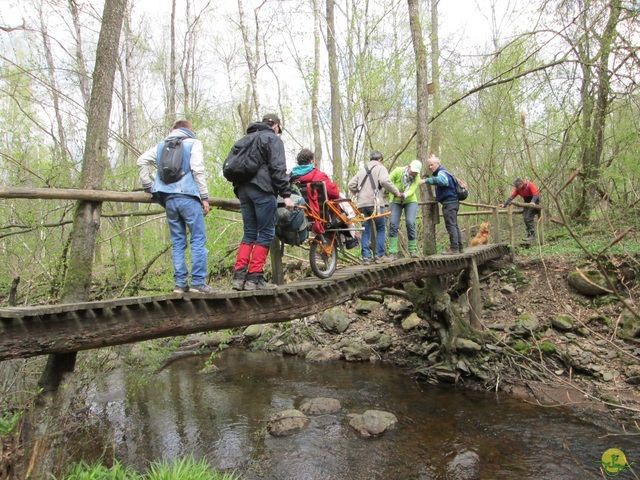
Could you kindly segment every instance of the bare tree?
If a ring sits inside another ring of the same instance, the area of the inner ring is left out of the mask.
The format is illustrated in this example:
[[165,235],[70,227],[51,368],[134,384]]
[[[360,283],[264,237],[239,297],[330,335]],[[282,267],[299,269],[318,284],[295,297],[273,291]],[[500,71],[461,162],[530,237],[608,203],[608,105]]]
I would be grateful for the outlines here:
[[90,95],[89,76],[86,67],[86,61],[84,57],[81,24],[78,8],[75,0],[69,0],[69,8],[72,18],[75,33],[76,61],[77,75],[83,100],[85,111],[89,110]]
[[337,57],[336,35],[334,14],[335,6],[334,0],[326,0],[327,36],[327,43],[330,83],[331,128],[332,161],[333,169],[333,178],[340,188],[344,186],[344,180],[341,150],[341,104],[339,84],[339,77]]
[[[260,107],[258,95],[258,90],[257,79],[259,59],[258,40],[258,33],[256,30],[253,46],[250,40],[249,31],[246,20],[243,0],[238,0],[239,25],[242,36],[250,81],[251,95],[253,103],[253,111],[255,118],[259,118],[260,112]],[[258,28],[257,21],[256,22],[256,28]]]
[[[430,42],[431,44],[431,69],[432,75],[431,86],[431,90],[423,93],[426,96],[430,91],[433,99],[433,111],[438,111],[440,107],[440,100],[441,96],[440,89],[440,70],[439,61],[440,53],[438,28],[439,28],[438,8],[439,0],[431,0],[430,8],[431,14]],[[430,124],[431,134],[431,138],[430,151],[439,154],[440,146],[440,122],[436,119]]]
[[54,116],[56,120],[57,136],[52,135],[54,142],[54,155],[60,159],[61,164],[66,165],[68,160],[66,138],[60,104],[60,100],[59,89],[56,81],[55,74],[56,69],[53,57],[50,38],[47,29],[42,2],[38,6],[38,10],[40,18],[40,33],[42,37],[45,57],[47,65],[48,80],[50,84],[50,90],[52,95]]
[[[416,140],[417,158],[426,166],[428,155],[428,133],[429,125],[427,83],[427,51],[423,39],[419,5],[418,0],[408,0],[411,34],[416,62],[416,90],[417,112],[417,131]],[[423,249],[426,254],[432,254],[436,253],[435,228],[437,213],[437,204],[431,203],[422,207],[426,230]],[[435,201],[429,185],[424,184],[421,190],[421,198],[429,202]]]
[[172,0],[172,4],[170,23],[170,53],[169,76],[169,82],[167,96],[167,109],[165,115],[165,125],[171,125],[176,119],[176,79],[177,75],[176,58],[176,0]]
[[322,155],[322,145],[319,118],[319,98],[320,76],[320,53],[321,31],[321,14],[320,10],[321,0],[313,0],[314,34],[314,59],[312,83],[311,96],[311,119],[314,142],[314,153],[318,165],[321,165]]

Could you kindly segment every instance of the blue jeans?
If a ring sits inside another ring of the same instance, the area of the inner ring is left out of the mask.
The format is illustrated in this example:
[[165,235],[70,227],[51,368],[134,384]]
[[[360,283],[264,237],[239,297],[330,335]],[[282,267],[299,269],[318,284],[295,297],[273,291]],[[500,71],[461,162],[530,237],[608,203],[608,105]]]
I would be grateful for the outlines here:
[[167,222],[169,227],[172,244],[172,251],[175,285],[185,287],[188,283],[189,274],[185,258],[187,246],[187,229],[190,233],[191,259],[191,281],[193,285],[204,285],[207,271],[207,260],[208,252],[206,248],[206,234],[202,206],[200,200],[190,196],[179,195],[170,197],[165,206]]
[[237,194],[239,199],[244,227],[244,234],[241,242],[248,245],[257,244],[269,248],[272,241],[275,236],[275,222],[277,206],[277,197],[272,194],[267,193],[250,183],[246,183],[237,187]]
[[457,221],[457,215],[459,208],[459,202],[442,204],[442,213],[444,220],[445,226],[449,235],[451,250],[459,250],[463,249],[461,233],[460,232]]
[[418,208],[418,202],[411,202],[403,205],[395,202],[390,202],[390,208],[391,212],[389,230],[389,238],[393,238],[398,237],[398,234],[401,216],[404,209],[405,215],[405,221],[407,232],[408,241],[417,240],[416,227],[416,220]]
[[[376,237],[375,254],[377,259],[386,255],[385,244],[386,217],[379,217],[374,219],[363,222],[364,230],[361,239],[361,255],[363,259],[371,258],[372,256],[370,247],[372,228],[373,223],[375,223],[376,233]],[[372,215],[375,207],[360,207],[359,210],[365,217]],[[380,207],[380,214],[384,213],[384,207]]]

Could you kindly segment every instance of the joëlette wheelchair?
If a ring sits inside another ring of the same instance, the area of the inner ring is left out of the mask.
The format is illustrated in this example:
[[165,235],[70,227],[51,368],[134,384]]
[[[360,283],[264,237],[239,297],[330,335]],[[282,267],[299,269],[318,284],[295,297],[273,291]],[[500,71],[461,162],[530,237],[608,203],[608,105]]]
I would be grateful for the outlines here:
[[[390,211],[376,214],[366,217],[359,211],[350,198],[344,198],[329,200],[326,191],[326,185],[324,181],[304,183],[294,183],[305,200],[306,205],[298,207],[303,209],[313,234],[308,240],[310,246],[309,253],[310,266],[314,274],[320,278],[329,278],[336,271],[339,249],[344,251],[348,239],[356,239],[355,233],[365,229],[359,225],[365,221],[379,217],[390,215]],[[374,208],[374,212],[379,210]]]

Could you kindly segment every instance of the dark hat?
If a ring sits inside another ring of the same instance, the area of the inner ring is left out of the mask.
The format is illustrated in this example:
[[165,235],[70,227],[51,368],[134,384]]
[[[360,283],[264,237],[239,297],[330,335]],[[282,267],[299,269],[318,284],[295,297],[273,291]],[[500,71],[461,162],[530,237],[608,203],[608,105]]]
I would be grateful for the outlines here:
[[513,185],[516,186],[524,182],[523,181],[523,180],[519,177],[514,180]]
[[381,161],[383,158],[383,156],[381,152],[376,150],[370,153],[370,160],[372,160]]
[[278,126],[278,133],[282,133],[282,125],[280,120],[278,116],[274,114],[268,114],[263,117],[262,122],[265,123],[270,126],[277,124]]

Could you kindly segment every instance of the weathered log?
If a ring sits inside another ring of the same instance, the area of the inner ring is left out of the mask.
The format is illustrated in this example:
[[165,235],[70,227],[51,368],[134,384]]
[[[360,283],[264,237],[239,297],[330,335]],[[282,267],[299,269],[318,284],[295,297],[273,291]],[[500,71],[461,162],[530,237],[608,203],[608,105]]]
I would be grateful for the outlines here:
[[211,295],[195,294],[183,298],[181,294],[162,295],[153,297],[129,298],[73,304],[8,308],[0,308],[0,361],[53,353],[62,354],[83,350],[206,331],[234,328],[255,324],[283,322],[315,314],[369,292],[392,285],[460,271],[467,268],[470,255],[480,264],[505,255],[508,251],[504,244],[468,248],[463,256],[434,256],[423,260],[404,259],[391,264],[351,267],[339,270],[328,280],[311,279],[279,287],[275,290],[251,292],[222,291]]
[[[40,188],[8,187],[0,187],[0,198],[39,199],[78,200],[97,202],[112,202],[135,203],[151,203],[151,195],[144,192],[125,192],[102,190],[72,189]],[[209,198],[209,202],[210,206],[231,210],[239,210],[239,200],[235,199],[221,198]]]

